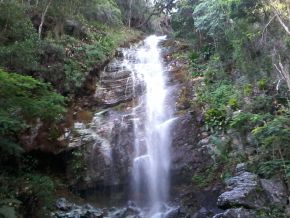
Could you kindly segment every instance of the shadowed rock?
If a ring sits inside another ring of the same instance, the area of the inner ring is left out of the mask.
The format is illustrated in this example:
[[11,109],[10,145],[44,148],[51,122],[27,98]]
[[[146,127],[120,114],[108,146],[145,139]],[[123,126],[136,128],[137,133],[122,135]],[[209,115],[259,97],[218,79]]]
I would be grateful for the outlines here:
[[255,218],[257,217],[255,212],[251,210],[249,210],[242,208],[235,208],[233,209],[229,209],[227,210],[223,213],[218,214],[213,217],[214,218]]

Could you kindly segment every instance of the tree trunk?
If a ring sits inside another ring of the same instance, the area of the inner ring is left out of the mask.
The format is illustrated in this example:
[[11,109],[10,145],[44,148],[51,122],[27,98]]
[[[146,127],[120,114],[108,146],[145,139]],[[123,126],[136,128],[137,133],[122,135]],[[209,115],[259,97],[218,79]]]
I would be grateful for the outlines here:
[[49,0],[47,5],[46,6],[46,7],[43,13],[42,14],[41,18],[41,22],[38,29],[39,39],[41,39],[42,30],[45,19],[45,17],[52,1],[53,0]]
[[131,28],[131,24],[132,12],[132,1],[134,0],[130,0],[129,5],[129,9],[128,22],[128,27]]

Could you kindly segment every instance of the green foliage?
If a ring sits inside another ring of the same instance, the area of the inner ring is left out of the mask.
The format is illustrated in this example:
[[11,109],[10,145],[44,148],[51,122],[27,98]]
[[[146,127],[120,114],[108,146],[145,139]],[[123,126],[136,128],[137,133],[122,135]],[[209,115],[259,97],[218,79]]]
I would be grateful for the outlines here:
[[210,36],[218,37],[220,35],[224,33],[225,29],[229,28],[228,27],[227,23],[228,17],[227,13],[226,8],[223,1],[217,0],[219,1],[213,0],[208,0],[204,1],[201,1],[195,8],[193,14],[195,27],[200,31],[205,33]]
[[37,38],[37,33],[36,35],[35,30],[29,18],[30,17],[27,17],[25,13],[25,9],[21,4],[17,4],[17,2],[15,1],[2,1],[0,4],[0,15],[1,13],[0,20],[0,26],[3,31],[1,31],[0,36],[0,44],[5,45],[16,42],[24,41],[28,39],[32,39],[32,40]]
[[285,215],[285,210],[282,208],[276,207],[272,207],[268,209],[261,209],[257,211],[257,218],[263,218],[267,217],[274,218],[286,218],[288,217],[286,213]]
[[266,90],[267,88],[267,80],[265,79],[260,79],[258,82],[258,86],[259,90]]
[[213,136],[211,136],[211,142],[214,144],[216,148],[215,153],[219,162],[223,162],[226,166],[225,162],[226,164],[230,159],[229,155],[232,149],[231,142],[229,139],[223,140],[222,141],[219,137]]
[[[236,107],[237,105],[238,107],[238,99],[240,98],[240,94],[236,88],[232,85],[229,85],[228,82],[222,82],[211,86],[210,85],[208,90],[204,90],[200,91],[200,93],[199,100],[202,102],[206,102],[213,107],[221,108],[225,108],[228,105],[237,103]],[[232,101],[234,102],[229,102]]]
[[6,218],[19,218],[19,217],[14,207],[3,205],[5,206],[0,206],[0,216]]
[[266,178],[270,178],[276,175],[281,176],[279,175],[284,175],[288,178],[290,178],[290,161],[286,161],[281,159],[274,159],[276,160],[271,160],[262,162],[257,164],[256,172],[261,176]]
[[253,86],[250,84],[245,84],[243,88],[244,92],[244,95],[247,96],[251,96],[253,93]]
[[205,121],[208,127],[208,128],[212,128],[216,130],[222,130],[224,126],[225,127],[227,122],[226,117],[226,111],[224,110],[219,109],[215,108],[211,108],[207,110],[205,114]]
[[249,130],[255,127],[256,126],[263,124],[263,123],[266,118],[264,115],[254,114],[247,112],[242,112],[233,116],[230,122],[230,127],[239,130]]
[[189,53],[189,59],[191,62],[191,66],[193,73],[192,71],[192,76],[195,77],[202,76],[205,69],[204,70],[205,66],[202,63],[200,59],[201,54],[197,52],[193,51],[194,52]]
[[205,80],[206,84],[210,86],[210,85],[225,79],[227,76],[225,73],[221,60],[221,58],[218,54],[214,54],[214,55],[210,57],[210,62],[209,60],[208,66],[204,74],[205,74]]
[[228,102],[228,106],[229,105],[231,109],[236,110],[238,107],[239,109],[239,106],[238,99],[233,97],[234,98],[230,98]]
[[0,128],[1,150],[9,154],[15,154],[20,152],[21,150],[17,144],[17,135],[24,129],[35,122],[37,118],[49,121],[57,121],[61,116],[64,111],[64,98],[61,96],[51,91],[49,86],[46,84],[27,76],[22,76],[18,74],[5,72],[0,69],[0,102],[1,106],[0,113]]
[[259,166],[257,172],[266,177],[269,177],[278,174],[282,175],[286,178],[290,178],[290,155],[289,151],[290,139],[290,123],[289,116],[277,116],[273,119],[264,123],[264,125],[257,127],[252,130],[253,134],[256,138],[260,146],[261,156],[263,159],[263,161],[259,163]]
[[[123,29],[120,5],[117,4],[115,0],[73,0],[67,1],[53,0],[49,6],[47,1],[42,0],[36,1],[5,1],[0,1],[0,67],[13,71],[34,76],[52,84],[59,92],[68,95],[75,94],[82,87],[86,77],[93,68],[103,63],[108,57],[112,55],[117,46],[127,39],[136,35],[133,31],[129,30],[127,32]],[[41,39],[39,39],[38,33],[41,17],[47,6],[47,14],[45,14]]]
[[[265,146],[268,147],[275,147],[277,146],[281,148],[285,147],[285,150],[289,144],[290,146],[290,123],[289,116],[276,116],[274,119],[268,122],[264,125],[260,127],[255,128],[253,131],[254,136]],[[286,156],[289,153],[285,153]]]
[[196,63],[197,59],[199,58],[199,54],[196,52],[192,52],[189,54],[189,58],[193,64]]
[[85,170],[87,166],[86,166],[84,154],[84,150],[76,150],[72,152],[72,158],[70,166],[71,166],[72,171],[72,175],[73,175],[77,176],[75,178],[76,180],[80,180],[83,179]]
[[[148,18],[152,10],[150,2],[149,2],[145,0],[133,0],[135,1],[127,0],[118,0],[116,1],[122,13],[123,21],[126,25],[130,25],[132,27],[140,28],[140,24],[143,24]],[[146,25],[145,28],[150,28],[150,26]]]
[[211,166],[213,167],[208,168],[201,172],[196,173],[192,178],[192,182],[200,188],[204,188],[209,186],[216,178],[216,170],[215,166]]
[[83,83],[85,79],[85,76],[83,75],[81,66],[78,62],[68,59],[64,66],[65,80],[64,86],[65,90],[65,91],[69,93],[70,92],[73,90],[76,90],[82,87]]
[[[199,105],[205,113],[205,124],[221,137],[227,137],[233,133],[230,144],[239,142],[243,144],[243,161],[253,161],[257,168],[256,172],[265,177],[270,177],[277,174],[289,181],[290,141],[289,93],[281,76],[280,68],[289,71],[289,39],[284,27],[275,17],[279,14],[287,27],[290,23],[286,21],[289,14],[285,1],[274,2],[243,0],[214,0],[192,1],[183,0],[176,5],[177,9],[173,16],[173,24],[177,36],[186,38],[195,44],[195,49],[199,54],[193,53],[188,57],[193,67],[193,76],[204,75],[204,83],[197,84],[197,98]],[[220,141],[216,140],[214,144],[221,162],[217,162],[222,169],[222,175],[230,174],[230,167],[223,167],[229,163],[235,164],[235,158],[239,157],[239,152],[229,149]],[[264,211],[267,216],[280,217],[279,211],[268,212]],[[199,71],[199,60],[206,62],[206,68]],[[181,12],[187,8],[194,13],[186,17]],[[204,178],[197,177],[197,182]],[[191,33],[189,38],[186,33]]]
[[26,192],[31,193],[36,196],[39,201],[41,204],[42,205],[48,205],[52,203],[52,195],[54,191],[54,184],[50,177],[35,174],[31,174],[30,176],[29,174],[25,176],[24,184],[23,184],[26,188]]
[[178,37],[189,38],[194,37],[194,20],[192,16],[193,10],[193,6],[191,2],[187,0],[182,0],[177,2],[177,10],[172,16],[172,26],[175,32],[175,35]]
[[0,37],[0,65],[7,67],[7,68],[22,72],[36,69],[38,63],[39,45],[38,37],[36,32],[29,18],[25,13],[25,9],[14,1],[5,2],[0,3],[0,30],[1,28]]
[[92,0],[90,1],[86,1],[86,2],[82,7],[82,12],[84,15],[84,17],[90,21],[94,21],[98,20],[98,21],[106,23],[110,25],[121,25],[122,21],[121,20],[121,12],[116,3],[114,0]]
[[252,112],[253,113],[266,113],[271,111],[272,107],[272,101],[273,101],[272,97],[268,95],[263,94],[261,95],[255,96],[251,98],[251,99],[246,106],[245,104],[245,109]]
[[57,120],[64,111],[63,104],[64,106],[64,98],[50,90],[50,86],[46,84],[36,80],[31,77],[27,76],[22,76],[18,74],[12,73],[8,73],[1,70],[0,73],[0,93],[2,109],[8,112],[13,116],[20,116],[28,120],[38,117],[43,119],[50,120]]
[[[13,174],[9,173],[8,175],[6,171],[2,172],[0,176],[1,191],[0,198],[0,213],[11,214],[13,210],[16,214],[20,206],[30,207],[37,208],[36,213],[42,212],[44,209],[51,206],[53,202],[55,187],[53,180],[49,177],[36,173],[24,173],[23,171],[19,171]],[[35,216],[38,214],[34,214]]]

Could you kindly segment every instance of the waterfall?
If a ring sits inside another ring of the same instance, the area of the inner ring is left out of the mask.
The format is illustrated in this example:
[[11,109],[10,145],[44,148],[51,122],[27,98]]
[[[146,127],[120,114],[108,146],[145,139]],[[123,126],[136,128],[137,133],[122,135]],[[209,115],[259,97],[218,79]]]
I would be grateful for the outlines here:
[[135,52],[136,57],[134,61],[125,61],[126,67],[131,70],[133,83],[137,84],[142,82],[145,88],[142,95],[137,98],[138,94],[134,93],[134,120],[133,118],[135,136],[134,141],[134,154],[132,170],[132,192],[134,200],[140,205],[150,208],[149,213],[146,217],[161,217],[165,207],[164,203],[168,200],[170,180],[169,176],[170,164],[170,155],[169,153],[171,141],[170,134],[170,127],[173,120],[172,115],[172,107],[169,101],[168,91],[166,85],[167,79],[161,56],[161,50],[158,45],[166,37],[160,37],[153,35],[145,39],[143,45],[138,47]]

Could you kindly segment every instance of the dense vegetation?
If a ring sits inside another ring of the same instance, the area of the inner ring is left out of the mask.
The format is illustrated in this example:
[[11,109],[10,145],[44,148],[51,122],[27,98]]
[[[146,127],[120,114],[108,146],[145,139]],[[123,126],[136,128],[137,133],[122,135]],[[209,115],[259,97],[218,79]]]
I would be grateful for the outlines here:
[[[217,169],[224,168],[217,173],[224,175],[230,173],[237,162],[248,162],[260,176],[268,178],[275,176],[282,177],[287,185],[290,180],[290,155],[289,151],[290,129],[290,94],[289,51],[290,47],[289,40],[289,5],[288,1],[256,0],[205,0],[201,1],[179,0],[177,6],[177,10],[173,15],[172,25],[175,31],[176,37],[182,37],[191,44],[193,49],[188,54],[191,64],[189,71],[193,79],[201,78],[201,83],[196,83],[197,98],[191,101],[193,108],[202,108],[206,127],[212,134],[212,142],[216,145],[215,154],[218,158]],[[199,178],[197,174],[194,179]]]
[[[206,129],[212,133],[212,141],[215,145],[214,154],[217,161],[215,166],[206,170],[207,175],[193,175],[193,181],[204,187],[218,176],[225,178],[231,174],[233,166],[239,162],[248,162],[256,173],[265,178],[279,176],[290,186],[290,104],[289,97],[290,85],[289,60],[290,41],[289,2],[281,0],[166,0],[154,1],[155,5],[145,0],[1,0],[0,5],[0,161],[2,169],[0,173],[0,216],[16,217],[18,209],[27,217],[39,213],[42,218],[50,205],[56,183],[52,178],[39,172],[37,160],[26,154],[22,135],[33,132],[35,126],[42,125],[58,137],[56,125],[63,121],[66,106],[81,93],[85,93],[87,80],[90,75],[97,76],[97,72],[114,54],[117,47],[140,36],[140,31],[160,31],[171,22],[174,37],[187,42],[191,48],[186,57],[190,60],[189,72],[191,79],[200,81],[194,87],[197,97],[193,99],[185,98],[192,110],[202,109]],[[171,12],[171,20],[166,16]]]
[[[140,37],[142,29],[153,29],[152,16],[153,4],[143,0],[133,1],[99,0],[1,0],[0,4],[0,140],[0,162],[1,166],[0,179],[0,217],[16,217],[19,210],[26,217],[45,217],[44,213],[50,205],[55,188],[55,181],[50,177],[43,175],[37,160],[26,153],[32,149],[31,142],[39,130],[47,132],[52,145],[60,135],[58,127],[64,120],[65,109],[77,96],[86,93],[95,87],[88,87],[87,82],[91,76],[96,76],[106,61],[114,56],[116,48]],[[34,149],[42,145],[34,145]]]

